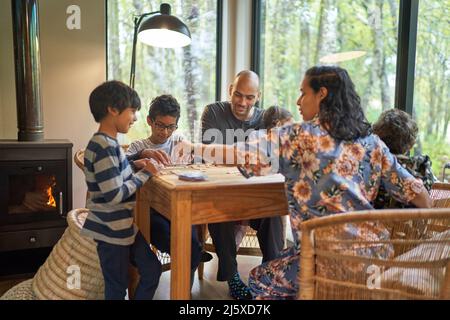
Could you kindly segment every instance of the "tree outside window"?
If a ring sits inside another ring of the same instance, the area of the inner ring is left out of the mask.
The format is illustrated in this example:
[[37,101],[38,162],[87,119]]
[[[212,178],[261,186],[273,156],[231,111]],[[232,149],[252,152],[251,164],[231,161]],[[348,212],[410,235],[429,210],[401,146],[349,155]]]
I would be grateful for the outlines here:
[[[149,104],[153,98],[162,94],[172,94],[179,102],[182,109],[178,130],[189,137],[193,134],[194,122],[199,120],[204,107],[215,100],[216,74],[216,41],[217,1],[213,0],[196,1],[192,0],[174,0],[170,2],[172,9],[172,14],[177,16],[189,27],[192,38],[191,45],[183,48],[169,49],[150,47],[138,41],[136,51],[136,73],[135,88],[141,97],[142,108],[138,115],[138,119],[127,135],[126,142],[147,137],[150,129],[146,122]],[[107,4],[108,60],[108,78],[122,81],[128,84],[131,60],[134,15],[150,12],[159,11],[160,1],[118,0],[108,0]]]
[[[352,51],[366,51],[365,55],[351,60],[334,63],[348,70],[361,97],[363,107],[370,122],[374,122],[382,111],[394,107],[398,34],[399,0],[363,0],[345,1],[323,0],[261,0],[261,49],[259,53],[260,69],[263,96],[262,105],[266,107],[276,103],[292,111],[297,121],[301,119],[297,111],[296,100],[299,94],[299,84],[306,70],[313,65],[325,64],[322,59],[329,54]],[[441,181],[444,164],[450,162],[450,64],[449,55],[450,25],[448,21],[450,14],[450,1],[428,0],[419,2],[413,117],[418,121],[420,135],[413,153],[429,155],[433,163],[433,171]],[[450,180],[450,170],[447,170],[446,180]]]
[[263,85],[263,103],[265,107],[275,104],[288,108],[300,120],[297,109],[296,102],[299,92],[299,84],[306,70],[313,65],[326,64],[322,58],[335,53],[353,51],[366,51],[365,55],[355,59],[334,63],[348,70],[362,99],[362,104],[369,120],[374,121],[382,111],[394,107],[394,98],[397,44],[399,0],[384,1],[368,0],[350,1],[318,0],[301,0],[297,1],[281,0],[262,0],[261,50],[260,56]]
[[[415,77],[413,115],[418,123],[420,136],[415,148],[418,153],[428,154],[433,162],[433,171],[439,179],[443,179],[444,164],[450,162],[450,55],[450,26],[449,22],[450,10],[450,1],[428,0],[419,2],[419,4]],[[450,170],[448,170],[446,179],[450,181]]]

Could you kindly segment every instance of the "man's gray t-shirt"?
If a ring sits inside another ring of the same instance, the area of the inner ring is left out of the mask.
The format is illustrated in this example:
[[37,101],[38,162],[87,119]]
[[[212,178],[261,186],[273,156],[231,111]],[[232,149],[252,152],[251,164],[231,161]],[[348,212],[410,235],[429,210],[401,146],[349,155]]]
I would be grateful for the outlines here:
[[242,142],[246,141],[251,132],[263,128],[263,110],[257,107],[253,107],[254,111],[251,119],[246,121],[242,121],[238,119],[233,115],[230,102],[217,102],[206,106],[201,118],[202,124],[202,141],[206,144],[214,143],[219,144],[233,144],[237,142]]

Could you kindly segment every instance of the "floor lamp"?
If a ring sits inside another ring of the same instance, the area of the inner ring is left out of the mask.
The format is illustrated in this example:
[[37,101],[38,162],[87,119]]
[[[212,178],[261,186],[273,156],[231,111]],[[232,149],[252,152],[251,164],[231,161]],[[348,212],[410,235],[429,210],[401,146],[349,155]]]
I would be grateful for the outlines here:
[[134,23],[134,29],[132,53],[132,58],[130,76],[130,86],[134,89],[135,77],[136,55],[136,46],[137,40],[151,46],[166,48],[184,47],[191,43],[191,35],[187,26],[179,19],[171,14],[171,6],[165,2],[160,5],[160,10],[135,16]]

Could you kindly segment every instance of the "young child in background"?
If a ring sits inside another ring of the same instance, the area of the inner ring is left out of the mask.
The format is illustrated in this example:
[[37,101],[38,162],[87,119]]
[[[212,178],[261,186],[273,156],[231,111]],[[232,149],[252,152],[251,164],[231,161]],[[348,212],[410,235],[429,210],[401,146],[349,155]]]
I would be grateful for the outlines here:
[[159,282],[161,271],[161,265],[155,254],[151,251],[149,246],[133,221],[133,211],[135,204],[135,191],[158,172],[151,160],[134,160],[134,166],[142,170],[134,174],[126,157],[117,140],[117,133],[127,133],[132,124],[136,121],[135,111],[140,109],[140,99],[136,91],[120,81],[109,81],[100,85],[91,92],[89,99],[90,110],[95,120],[100,124],[99,129],[90,140],[86,149],[84,159],[84,171],[89,194],[85,207],[90,210],[81,232],[83,235],[93,238],[97,243],[97,249],[100,263],[105,283],[105,299],[124,299],[129,282],[128,269],[130,261],[138,270],[140,278],[135,294],[135,299],[152,299]]
[[[431,169],[431,159],[426,155],[419,155],[410,157],[408,154],[415,144],[418,132],[417,124],[408,113],[395,108],[384,111],[373,125],[373,133],[379,136],[387,146],[392,154],[396,155],[397,161],[415,177],[422,180],[426,189],[429,191],[433,183],[437,180]],[[396,208],[402,208],[408,206],[397,201],[387,194],[386,190],[381,185],[378,195],[374,202],[375,209]]]
[[263,114],[263,118],[264,128],[268,131],[276,127],[280,127],[293,122],[293,117],[292,115],[288,110],[278,106],[274,105],[266,109]]

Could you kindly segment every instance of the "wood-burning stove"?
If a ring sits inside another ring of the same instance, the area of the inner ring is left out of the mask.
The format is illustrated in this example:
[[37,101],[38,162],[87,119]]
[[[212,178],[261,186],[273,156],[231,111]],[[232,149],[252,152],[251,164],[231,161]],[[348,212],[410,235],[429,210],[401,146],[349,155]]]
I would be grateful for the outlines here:
[[66,225],[65,216],[72,207],[72,143],[64,140],[47,140],[40,142],[22,142],[10,140],[0,140],[0,252],[33,248],[53,246],[64,232]]
[[[12,12],[16,85],[18,140],[0,140],[0,254],[8,254],[12,252],[26,252],[33,251],[24,249],[44,248],[54,246],[66,228],[65,214],[72,208],[72,143],[66,140],[44,140],[43,116],[41,100],[40,79],[39,20],[37,0],[11,0]],[[2,258],[2,265],[15,267],[12,262]]]

